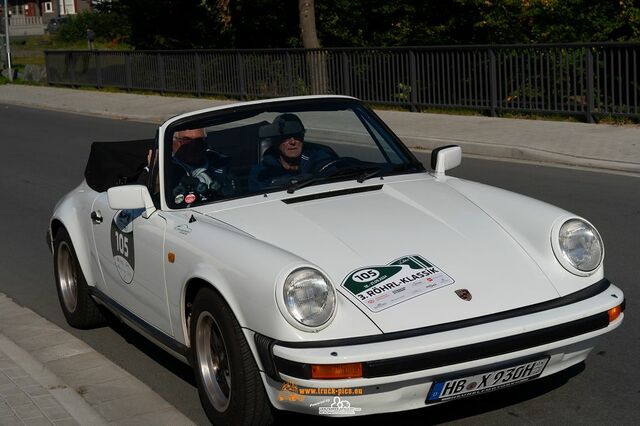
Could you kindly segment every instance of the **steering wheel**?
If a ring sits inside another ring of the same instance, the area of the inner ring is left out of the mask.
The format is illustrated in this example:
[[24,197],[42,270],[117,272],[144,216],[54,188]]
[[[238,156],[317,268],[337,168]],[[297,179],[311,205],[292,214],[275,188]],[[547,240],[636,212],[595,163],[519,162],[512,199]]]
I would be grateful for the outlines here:
[[339,157],[334,159],[332,159],[316,168],[316,173],[320,174],[325,172],[327,170],[343,160],[344,159]]

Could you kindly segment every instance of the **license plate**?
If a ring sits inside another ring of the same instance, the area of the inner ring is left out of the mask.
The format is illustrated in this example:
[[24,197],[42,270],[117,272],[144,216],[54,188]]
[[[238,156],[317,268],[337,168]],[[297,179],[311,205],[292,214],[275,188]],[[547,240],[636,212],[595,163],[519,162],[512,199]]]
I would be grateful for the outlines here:
[[510,386],[539,377],[548,363],[549,357],[546,358],[520,364],[506,368],[459,378],[452,379],[436,380],[432,385],[427,398],[426,403],[432,403],[451,400],[493,391]]

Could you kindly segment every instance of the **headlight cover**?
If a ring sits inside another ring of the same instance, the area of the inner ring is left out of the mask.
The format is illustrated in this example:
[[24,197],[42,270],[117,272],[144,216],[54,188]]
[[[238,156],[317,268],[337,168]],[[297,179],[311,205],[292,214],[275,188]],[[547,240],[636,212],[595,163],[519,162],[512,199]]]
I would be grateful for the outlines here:
[[333,317],[336,306],[336,296],[335,289],[329,280],[318,270],[311,268],[301,268],[295,270],[289,274],[284,283],[283,290],[284,304],[290,316],[298,323],[306,328],[316,329],[328,324],[329,320]]
[[553,245],[556,256],[565,269],[577,275],[584,276],[590,275],[601,265],[604,255],[604,246],[601,238],[595,227],[586,221],[578,218],[571,218],[563,222],[557,232],[557,245]]

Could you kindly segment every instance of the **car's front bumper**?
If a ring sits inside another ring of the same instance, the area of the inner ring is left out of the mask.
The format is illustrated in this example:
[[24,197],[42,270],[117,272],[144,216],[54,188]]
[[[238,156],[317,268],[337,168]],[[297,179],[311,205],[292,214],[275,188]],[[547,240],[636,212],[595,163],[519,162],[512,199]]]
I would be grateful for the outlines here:
[[[452,375],[462,377],[471,372],[486,372],[518,363],[523,360],[548,356],[549,360],[541,377],[563,370],[584,360],[592,349],[598,337],[617,327],[622,321],[623,315],[609,323],[608,310],[624,304],[624,296],[621,290],[607,282],[594,294],[572,303],[564,304],[523,315],[507,316],[503,319],[423,334],[404,338],[384,339],[377,338],[370,342],[354,339],[354,345],[349,341],[305,343],[276,342],[257,335],[256,346],[260,355],[265,385],[272,404],[279,409],[320,415],[320,407],[331,406],[336,396],[358,410],[343,411],[341,415],[362,415],[405,410],[425,407],[427,394],[434,380]],[[319,380],[311,378],[311,364],[363,363],[363,377],[339,380]]]

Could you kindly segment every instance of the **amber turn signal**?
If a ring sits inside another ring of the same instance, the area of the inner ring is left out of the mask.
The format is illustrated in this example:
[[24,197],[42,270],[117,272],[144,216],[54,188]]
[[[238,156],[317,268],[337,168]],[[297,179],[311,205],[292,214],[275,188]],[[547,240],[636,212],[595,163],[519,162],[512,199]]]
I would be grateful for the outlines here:
[[362,378],[362,363],[351,363],[347,364],[327,364],[311,365],[311,375],[312,379],[337,379]]
[[621,305],[619,305],[615,307],[608,310],[608,314],[609,322],[613,322],[615,320],[619,317],[623,310]]

